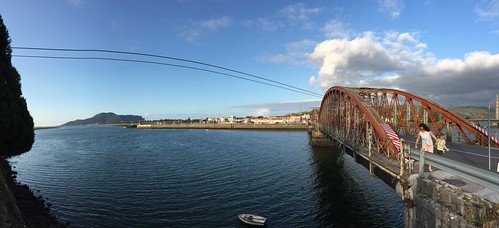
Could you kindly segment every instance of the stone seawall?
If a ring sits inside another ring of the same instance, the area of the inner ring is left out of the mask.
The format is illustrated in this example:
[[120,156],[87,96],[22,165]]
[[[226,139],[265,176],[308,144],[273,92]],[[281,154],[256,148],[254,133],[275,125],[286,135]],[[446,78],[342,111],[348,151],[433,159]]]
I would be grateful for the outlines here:
[[492,191],[488,192],[482,187],[457,177],[447,174],[441,170],[433,173],[427,178],[417,178],[417,175],[411,176],[410,181],[414,187],[409,190],[407,197],[404,201],[405,207],[405,221],[406,227],[499,227],[499,204],[482,196],[477,193],[489,193],[485,195],[490,197],[494,195]]
[[304,124],[142,124],[137,126],[137,128],[144,129],[224,129],[245,130],[308,130],[308,126]]

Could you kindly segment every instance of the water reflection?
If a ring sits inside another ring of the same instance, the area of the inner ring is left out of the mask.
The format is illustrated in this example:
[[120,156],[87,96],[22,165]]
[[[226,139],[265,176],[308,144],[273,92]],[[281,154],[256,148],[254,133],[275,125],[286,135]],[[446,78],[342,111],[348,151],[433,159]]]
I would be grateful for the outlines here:
[[317,201],[317,206],[315,214],[316,222],[319,227],[403,227],[402,217],[400,213],[402,206],[394,190],[380,180],[370,175],[368,170],[359,164],[355,163],[354,159],[348,155],[341,153],[340,149],[333,147],[314,147],[312,154],[312,165],[315,194]]

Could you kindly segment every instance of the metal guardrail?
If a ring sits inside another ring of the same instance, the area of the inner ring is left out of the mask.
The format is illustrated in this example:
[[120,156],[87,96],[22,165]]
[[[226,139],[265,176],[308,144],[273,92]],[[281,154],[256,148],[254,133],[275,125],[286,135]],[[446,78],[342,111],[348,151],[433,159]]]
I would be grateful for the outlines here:
[[[492,190],[499,191],[499,173],[496,173],[489,170],[479,168],[466,164],[449,159],[438,156],[430,153],[425,153],[425,163],[431,164],[433,166],[440,169],[452,174],[458,176]],[[420,150],[415,149],[411,148],[411,158],[420,161]]]

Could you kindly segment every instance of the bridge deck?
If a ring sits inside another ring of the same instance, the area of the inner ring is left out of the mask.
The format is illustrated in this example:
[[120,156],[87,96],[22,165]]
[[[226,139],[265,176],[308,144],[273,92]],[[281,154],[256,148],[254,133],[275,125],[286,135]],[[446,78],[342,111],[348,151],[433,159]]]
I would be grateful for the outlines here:
[[[480,168],[488,170],[489,166],[489,160],[488,147],[484,147],[476,145],[470,145],[465,143],[459,142],[447,142],[446,145],[450,151],[443,154],[442,157],[453,160]],[[491,156],[491,171],[497,171],[498,167],[499,159],[499,149],[495,148],[490,148]],[[402,138],[411,145],[411,148],[414,148],[414,145],[416,137],[404,135],[399,137]],[[421,144],[417,146],[420,148]]]

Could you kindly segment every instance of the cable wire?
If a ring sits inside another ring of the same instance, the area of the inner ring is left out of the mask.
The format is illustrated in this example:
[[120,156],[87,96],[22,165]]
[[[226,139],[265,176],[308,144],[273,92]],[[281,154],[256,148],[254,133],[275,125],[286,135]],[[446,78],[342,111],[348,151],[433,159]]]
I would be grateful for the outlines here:
[[12,55],[13,57],[30,58],[58,59],[79,60],[102,60],[111,61],[130,62],[151,64],[169,66],[190,69],[207,72],[235,78],[239,79],[253,82],[270,86],[287,90],[311,96],[322,97],[312,93],[293,89],[282,86],[277,85],[251,79],[235,75],[217,71],[195,67],[182,65],[165,63],[153,61],[138,60],[130,59],[115,58],[101,57],[82,57],[60,56],[55,56],[33,55]]
[[27,50],[50,51],[78,52],[96,52],[101,53],[124,54],[131,55],[152,57],[172,60],[192,63],[211,67],[228,71],[248,76],[262,80],[270,82],[298,90],[309,94],[313,94],[316,96],[322,97],[324,95],[314,92],[303,89],[287,84],[259,76],[228,68],[212,64],[181,58],[159,55],[144,53],[121,51],[102,49],[82,49],[60,48],[54,48],[32,47],[28,47],[16,46],[10,48],[14,49]]

